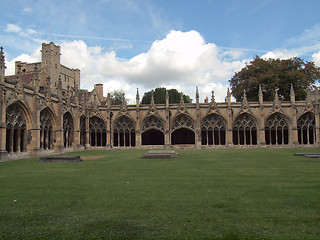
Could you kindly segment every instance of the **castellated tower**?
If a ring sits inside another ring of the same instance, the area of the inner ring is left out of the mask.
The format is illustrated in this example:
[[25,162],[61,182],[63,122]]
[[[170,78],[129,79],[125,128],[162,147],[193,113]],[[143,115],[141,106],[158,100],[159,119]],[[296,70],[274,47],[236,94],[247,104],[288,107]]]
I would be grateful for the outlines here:
[[41,62],[33,63],[29,63],[17,61],[15,64],[15,75],[17,75],[20,68],[23,74],[31,74],[35,72],[35,68],[39,75],[39,92],[43,91],[48,85],[48,81],[50,81],[50,87],[52,93],[57,94],[57,87],[60,78],[62,85],[63,96],[67,96],[67,91],[69,90],[72,96],[76,91],[80,89],[80,69],[75,69],[69,68],[61,64],[61,60],[60,58],[61,54],[60,50],[60,46],[56,45],[52,42],[48,43],[43,43],[41,53]]
[[46,76],[45,81],[47,77],[50,77],[51,89],[56,89],[56,83],[58,82],[60,71],[60,46],[58,46],[51,42],[51,43],[48,44],[44,43],[42,45],[42,63],[41,61],[42,69],[43,71]]

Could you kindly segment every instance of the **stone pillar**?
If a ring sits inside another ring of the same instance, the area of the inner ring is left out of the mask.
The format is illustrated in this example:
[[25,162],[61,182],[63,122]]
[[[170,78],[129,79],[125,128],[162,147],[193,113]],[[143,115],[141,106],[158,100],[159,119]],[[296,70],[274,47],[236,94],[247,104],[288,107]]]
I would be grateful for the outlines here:
[[86,149],[90,149],[90,145],[91,143],[90,138],[89,123],[89,118],[90,117],[86,116],[86,120],[85,129],[86,127],[85,134],[86,142],[85,147]]
[[262,116],[261,120],[262,119],[260,124],[260,128],[257,132],[258,136],[257,137],[257,142],[258,140],[257,144],[261,146],[265,146],[266,145],[265,138],[265,130],[264,119]]
[[0,114],[1,112],[0,119],[0,162],[2,158],[2,155],[6,155],[7,154],[6,149],[6,131],[7,133],[6,124],[6,112],[5,95],[5,91],[4,89],[0,89],[0,101],[1,99],[0,106]]
[[292,127],[290,132],[289,130],[289,139],[291,139],[290,143],[294,146],[299,145],[298,138],[298,134],[297,121],[296,110],[297,109],[293,108],[293,112],[294,112],[292,119]]

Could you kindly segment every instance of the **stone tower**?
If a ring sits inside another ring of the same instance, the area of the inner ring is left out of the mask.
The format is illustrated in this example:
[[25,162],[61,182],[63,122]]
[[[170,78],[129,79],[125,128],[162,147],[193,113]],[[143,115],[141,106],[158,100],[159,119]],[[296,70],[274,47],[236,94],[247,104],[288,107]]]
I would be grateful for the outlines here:
[[55,83],[58,82],[60,70],[60,46],[56,45],[52,42],[48,43],[50,44],[43,43],[42,46],[42,64],[41,64],[43,69],[46,73],[46,77],[45,79],[50,76],[51,82],[51,89],[55,89]]

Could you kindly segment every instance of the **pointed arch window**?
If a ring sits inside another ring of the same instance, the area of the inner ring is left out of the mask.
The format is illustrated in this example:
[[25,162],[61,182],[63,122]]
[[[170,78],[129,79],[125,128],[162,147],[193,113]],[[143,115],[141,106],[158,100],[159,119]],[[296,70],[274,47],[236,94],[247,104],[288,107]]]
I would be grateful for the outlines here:
[[70,113],[71,112],[66,112],[63,116],[63,130],[64,146],[67,147],[71,147],[73,142],[73,134],[74,132],[73,119]]
[[113,137],[113,145],[115,146],[124,147],[128,147],[135,146],[136,143],[135,138],[136,138],[135,133],[135,125],[133,121],[128,117],[124,116],[121,116],[121,117],[117,119],[114,125]]
[[289,136],[288,125],[287,121],[282,114],[278,113],[274,113],[266,119],[265,124],[265,139],[266,145],[287,145],[289,142]]
[[226,131],[225,122],[222,117],[217,114],[210,114],[203,119],[201,123],[201,139],[202,145],[225,145],[226,141]]
[[297,122],[298,134],[298,140],[299,144],[306,145],[311,144],[315,144],[316,140],[316,134],[315,129],[316,131],[315,122],[315,117],[314,113],[310,112],[308,112],[299,117],[299,118]]
[[13,152],[24,152],[26,151],[27,139],[26,119],[22,109],[18,104],[14,104],[9,106],[8,106],[6,110],[6,121],[7,125],[6,132],[6,149],[8,153]]
[[52,120],[48,109],[46,108],[40,112],[40,148],[44,150],[52,149],[53,145],[53,131]]
[[106,146],[106,136],[107,138],[106,129],[106,125],[105,121],[100,118],[96,116],[92,116],[89,121],[90,141],[90,145],[93,146],[97,147],[98,146]]
[[235,122],[233,124],[233,144],[236,145],[257,145],[257,128],[254,119],[251,115],[247,113],[242,113],[244,114],[239,115]]

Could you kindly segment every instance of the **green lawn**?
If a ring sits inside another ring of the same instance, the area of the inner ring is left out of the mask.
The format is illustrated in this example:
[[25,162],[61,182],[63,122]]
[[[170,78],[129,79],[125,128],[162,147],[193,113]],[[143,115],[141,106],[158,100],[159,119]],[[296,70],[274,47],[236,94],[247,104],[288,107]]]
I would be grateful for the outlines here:
[[180,155],[173,159],[139,159],[148,150],[90,151],[74,153],[68,155],[93,156],[101,156],[101,158],[75,163],[40,163],[37,158],[0,163],[0,239],[221,239],[320,239],[320,160],[293,156],[293,152],[320,152],[318,149],[220,149],[218,150],[178,150]]

